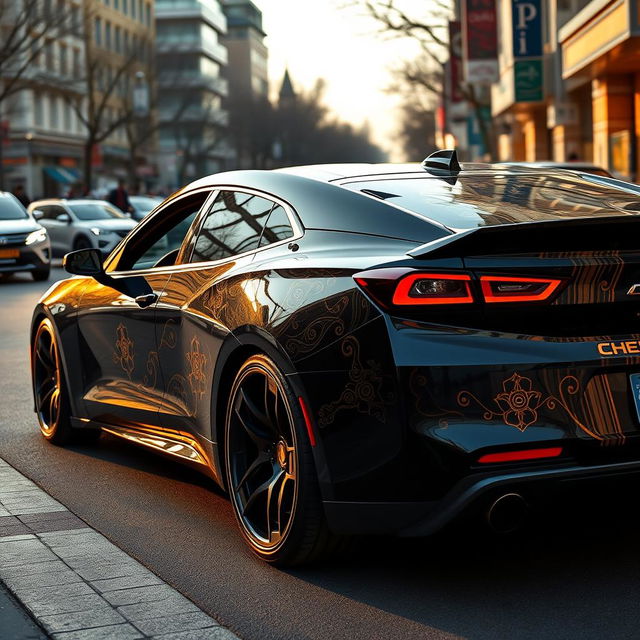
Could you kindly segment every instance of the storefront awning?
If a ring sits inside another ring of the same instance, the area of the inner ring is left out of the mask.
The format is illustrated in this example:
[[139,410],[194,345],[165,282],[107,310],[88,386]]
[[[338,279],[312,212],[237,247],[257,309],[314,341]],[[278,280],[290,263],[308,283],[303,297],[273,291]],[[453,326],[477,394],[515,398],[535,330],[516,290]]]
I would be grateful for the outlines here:
[[57,182],[65,184],[73,184],[77,182],[79,178],[79,174],[78,170],[71,168],[65,168],[56,166],[54,167],[45,167],[44,172],[51,178]]

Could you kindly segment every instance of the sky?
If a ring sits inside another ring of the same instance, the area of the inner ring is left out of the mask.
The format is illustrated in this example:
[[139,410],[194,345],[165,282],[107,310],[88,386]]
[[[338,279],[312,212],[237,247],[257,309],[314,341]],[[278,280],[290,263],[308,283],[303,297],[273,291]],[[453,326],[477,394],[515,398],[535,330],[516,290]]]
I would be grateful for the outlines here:
[[340,119],[358,125],[369,122],[373,141],[390,153],[390,160],[404,160],[395,140],[394,132],[397,128],[397,98],[384,91],[391,83],[390,69],[402,59],[410,59],[417,54],[416,44],[398,39],[390,40],[379,34],[375,23],[360,11],[339,8],[346,0],[253,0],[263,12],[263,26],[267,36],[265,42],[269,50],[269,71],[271,86],[277,95],[284,71],[288,66],[295,90],[312,87],[318,77],[323,77],[327,83],[325,102]]

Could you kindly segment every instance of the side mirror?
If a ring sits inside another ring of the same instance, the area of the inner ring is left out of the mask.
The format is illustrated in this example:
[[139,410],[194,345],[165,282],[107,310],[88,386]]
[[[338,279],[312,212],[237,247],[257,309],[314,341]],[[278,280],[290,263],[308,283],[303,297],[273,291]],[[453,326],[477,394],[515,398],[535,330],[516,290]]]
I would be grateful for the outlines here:
[[56,216],[56,220],[60,222],[62,222],[70,224],[71,223],[71,219],[68,213],[63,213]]
[[71,252],[65,255],[63,259],[63,267],[69,274],[96,277],[101,277],[104,273],[102,254],[99,249],[89,248],[91,249],[83,249]]
[[35,220],[39,220],[43,218],[44,214],[44,212],[40,210],[37,209],[32,211],[32,215]]

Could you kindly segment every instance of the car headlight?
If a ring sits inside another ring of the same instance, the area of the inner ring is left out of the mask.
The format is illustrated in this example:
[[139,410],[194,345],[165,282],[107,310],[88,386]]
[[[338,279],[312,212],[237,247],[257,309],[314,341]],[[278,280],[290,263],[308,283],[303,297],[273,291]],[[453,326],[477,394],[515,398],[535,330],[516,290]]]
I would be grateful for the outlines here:
[[25,242],[26,245],[29,245],[40,242],[45,241],[47,237],[46,229],[39,229],[32,232],[26,237]]
[[97,236],[102,235],[100,234],[104,232],[99,228],[93,226],[90,230],[93,234]]

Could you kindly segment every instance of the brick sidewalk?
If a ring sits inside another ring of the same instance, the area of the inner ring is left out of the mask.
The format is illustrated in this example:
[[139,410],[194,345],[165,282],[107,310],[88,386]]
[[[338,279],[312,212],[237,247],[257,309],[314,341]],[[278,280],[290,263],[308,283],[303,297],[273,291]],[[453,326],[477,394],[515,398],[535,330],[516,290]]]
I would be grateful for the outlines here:
[[233,633],[219,624],[190,601],[73,514],[0,458],[0,580],[55,640],[131,640],[139,638],[156,638],[164,640],[238,640]]

